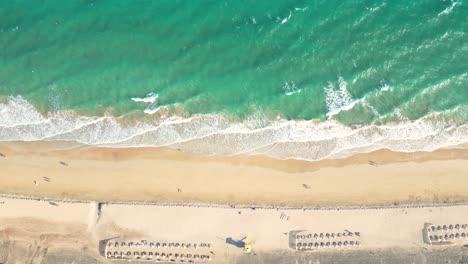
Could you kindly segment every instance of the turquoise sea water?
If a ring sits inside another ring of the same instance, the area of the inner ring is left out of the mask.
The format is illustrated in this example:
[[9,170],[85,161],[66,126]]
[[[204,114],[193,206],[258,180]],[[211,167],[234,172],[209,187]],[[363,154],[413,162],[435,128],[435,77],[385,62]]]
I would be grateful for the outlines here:
[[315,159],[383,148],[405,151],[430,150],[446,146],[462,145],[468,143],[468,18],[467,1],[418,0],[342,1],[335,0],[317,1],[225,1],[59,1],[52,1],[0,1],[0,140],[72,140],[90,144],[101,144],[117,146],[167,145],[205,154],[264,153],[283,158]]

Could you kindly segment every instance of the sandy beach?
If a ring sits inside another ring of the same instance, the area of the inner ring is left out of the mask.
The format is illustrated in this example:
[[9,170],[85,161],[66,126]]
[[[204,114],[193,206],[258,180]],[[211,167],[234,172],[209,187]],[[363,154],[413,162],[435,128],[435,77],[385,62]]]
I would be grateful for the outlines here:
[[[330,256],[335,256],[333,263],[350,263],[343,255],[351,256],[360,263],[372,263],[377,260],[383,263],[441,263],[448,260],[457,261],[468,253],[463,250],[463,246],[468,240],[448,246],[432,246],[424,243],[422,232],[425,223],[444,224],[464,224],[468,216],[468,205],[382,208],[378,209],[346,209],[336,210],[314,209],[262,209],[219,207],[141,205],[134,204],[102,204],[98,214],[96,203],[22,199],[0,197],[0,262],[31,260],[35,263],[95,263],[113,263],[102,256],[100,249],[101,241],[114,238],[118,238],[124,241],[189,242],[197,241],[212,244],[209,253],[214,263],[310,263],[330,263]],[[292,232],[303,230],[315,233],[338,232],[359,232],[360,247],[326,248],[301,253],[290,247]],[[231,239],[238,241],[247,236],[256,254],[245,254],[241,248],[227,242]]]
[[[464,240],[449,246],[431,246],[424,242],[422,232],[425,223],[444,224],[467,224],[464,220],[468,218],[468,151],[464,149],[448,149],[425,153],[399,153],[384,151],[358,155],[346,159],[311,162],[292,160],[277,160],[262,156],[195,156],[167,148],[140,148],[118,149],[82,146],[70,143],[16,142],[0,144],[0,227],[0,263],[27,261],[50,263],[109,263],[102,253],[102,241],[118,238],[127,241],[201,242],[213,245],[209,252],[214,263],[331,263],[348,263],[347,255],[360,263],[408,263],[438,263],[445,261],[460,261],[468,252],[463,251]],[[297,232],[328,233],[349,232],[359,232],[359,247],[314,250],[310,252],[301,252],[292,247]],[[239,241],[247,236],[256,254],[248,255],[227,240]]]
[[262,156],[219,156],[205,157],[189,155],[169,148],[130,148],[126,149],[79,146],[71,143],[26,142],[0,143],[0,152],[6,156],[0,158],[0,192],[53,198],[101,201],[137,201],[209,203],[228,204],[246,204],[305,207],[380,205],[459,202],[468,200],[468,149],[446,149],[433,152],[399,153],[384,151],[356,155],[346,159],[311,162],[292,160],[277,160]]

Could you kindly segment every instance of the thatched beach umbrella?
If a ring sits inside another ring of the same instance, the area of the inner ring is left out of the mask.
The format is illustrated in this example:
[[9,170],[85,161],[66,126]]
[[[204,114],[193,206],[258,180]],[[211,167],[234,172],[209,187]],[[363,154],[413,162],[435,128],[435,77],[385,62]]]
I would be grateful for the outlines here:
[[320,244],[320,247],[324,247],[325,245],[324,241],[323,243],[322,241]]
[[320,233],[319,237],[322,238],[324,237],[324,234],[322,233]]
[[312,237],[312,234],[308,234],[307,237],[309,239],[313,238]]
[[107,257],[111,257],[112,256],[112,252],[108,251],[107,251],[106,255]]
[[452,224],[450,224],[448,228],[450,229],[448,230],[453,230],[453,228],[454,228]]
[[353,246],[354,246],[354,241],[350,241],[350,245]]
[[327,232],[325,235],[326,238],[329,238],[330,236],[329,232],[328,234]]
[[343,244],[343,246],[348,246],[348,241],[344,241]]
[[313,247],[313,243],[309,243],[308,246],[308,248],[312,249],[311,248]]
[[342,242],[340,241],[339,240],[337,244],[340,248],[342,246]]
[[334,247],[338,246],[337,245],[337,244],[334,240],[332,243],[333,248]]
[[442,228],[443,230],[447,230],[447,226],[445,225],[443,225]]
[[461,237],[464,238],[466,237],[465,233],[461,233]]
[[326,247],[330,247],[331,243],[329,242],[327,242],[326,245]]
[[153,248],[155,244],[153,243],[155,242],[150,242],[149,245],[152,249]]
[[443,229],[442,228],[439,224],[439,226],[437,226],[437,230],[439,231]]
[[180,246],[180,244],[179,243],[175,243],[174,247],[177,248],[181,247]]
[[335,236],[335,233],[331,233],[331,237],[334,238],[335,238],[336,234]]
[[316,233],[314,233],[313,237],[316,238],[318,238],[318,234]]
[[121,246],[123,247],[127,245],[126,244],[125,242],[121,242]]
[[460,224],[456,224],[455,227],[457,230],[460,229]]

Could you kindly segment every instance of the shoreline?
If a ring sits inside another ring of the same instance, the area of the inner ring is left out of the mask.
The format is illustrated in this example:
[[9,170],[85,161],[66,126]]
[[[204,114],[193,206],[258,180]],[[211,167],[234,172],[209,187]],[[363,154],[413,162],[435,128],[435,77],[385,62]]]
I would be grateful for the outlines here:
[[[278,160],[264,156],[195,156],[168,148],[138,148],[120,149],[61,144],[46,142],[0,142],[0,151],[7,156],[0,159],[0,193],[5,193],[55,199],[85,200],[106,202],[115,201],[193,204],[228,204],[303,208],[328,207],[333,208],[409,204],[441,204],[468,202],[468,180],[466,176],[468,169],[468,149],[444,149],[431,152],[401,153],[384,151],[355,155],[350,158],[315,162],[292,160]],[[65,161],[69,166],[60,165],[59,161]],[[45,182],[44,177],[50,178],[50,182]]]

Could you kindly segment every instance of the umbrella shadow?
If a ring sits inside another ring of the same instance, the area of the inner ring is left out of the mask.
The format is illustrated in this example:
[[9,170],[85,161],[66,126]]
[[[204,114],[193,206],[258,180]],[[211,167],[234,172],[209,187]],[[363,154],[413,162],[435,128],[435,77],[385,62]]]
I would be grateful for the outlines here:
[[233,237],[230,237],[226,238],[226,243],[229,244],[230,244],[239,248],[244,248],[245,244],[246,243],[242,240],[246,239],[244,238],[240,240],[235,240],[231,238]]

